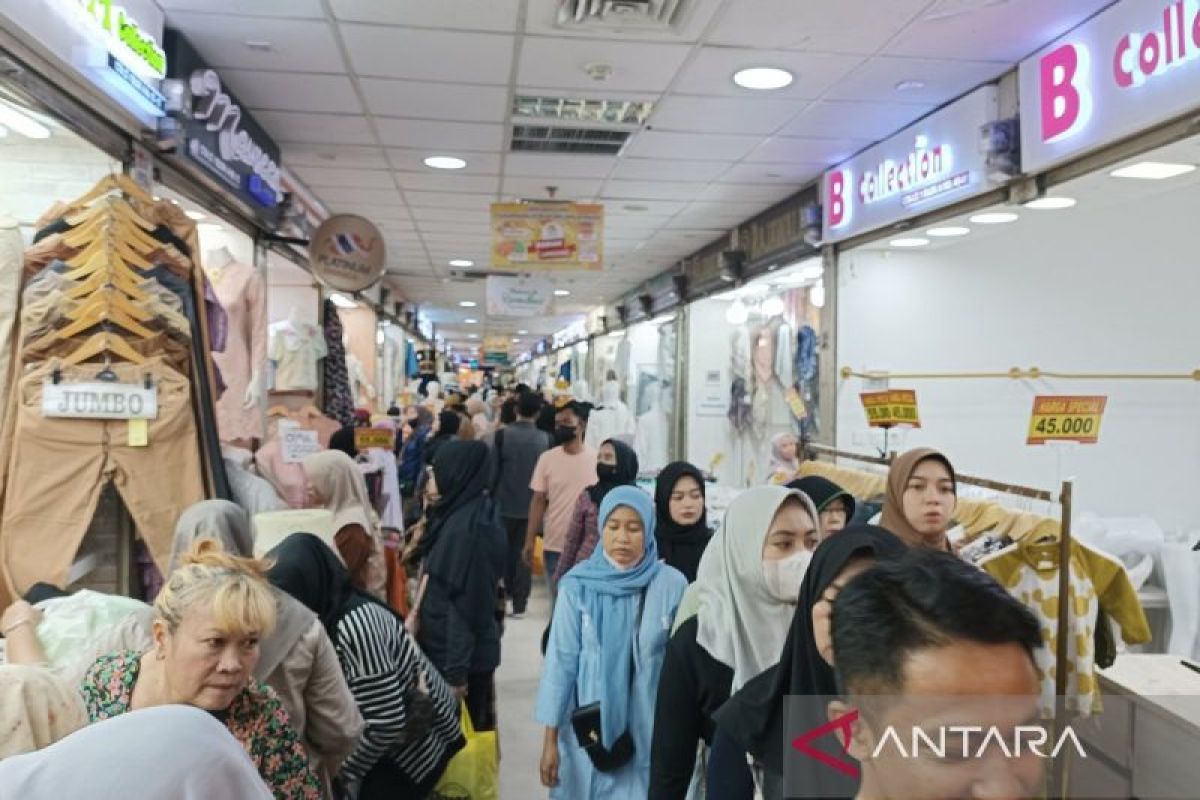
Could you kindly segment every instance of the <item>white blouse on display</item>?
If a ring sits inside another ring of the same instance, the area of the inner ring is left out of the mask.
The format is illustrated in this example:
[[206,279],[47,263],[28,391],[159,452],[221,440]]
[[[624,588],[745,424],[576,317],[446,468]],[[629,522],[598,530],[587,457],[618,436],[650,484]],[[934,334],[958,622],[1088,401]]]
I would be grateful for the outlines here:
[[315,392],[318,386],[318,362],[328,354],[323,331],[314,325],[286,320],[270,326],[269,358],[276,364],[274,384],[274,389],[278,391],[300,390]]

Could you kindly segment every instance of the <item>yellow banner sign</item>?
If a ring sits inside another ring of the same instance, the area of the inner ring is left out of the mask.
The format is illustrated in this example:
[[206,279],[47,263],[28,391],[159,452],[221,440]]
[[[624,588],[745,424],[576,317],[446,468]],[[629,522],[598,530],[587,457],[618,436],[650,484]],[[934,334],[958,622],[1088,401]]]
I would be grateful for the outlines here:
[[1036,396],[1034,401],[1027,441],[1027,445],[1041,445],[1051,442],[1076,442],[1082,444],[1098,444],[1100,428],[1107,401],[1107,396]]
[[395,431],[385,428],[356,428],[354,432],[355,444],[356,449],[363,450],[374,448],[380,448],[388,450],[393,450]]
[[539,268],[600,270],[603,266],[604,206],[596,204],[579,204],[567,202],[539,202],[535,203],[501,203],[491,205],[492,245],[491,266],[496,269],[523,270]]
[[867,415],[869,427],[889,428],[904,424],[916,428],[921,428],[918,410],[916,392],[912,390],[889,390],[879,392],[861,393],[860,397]]

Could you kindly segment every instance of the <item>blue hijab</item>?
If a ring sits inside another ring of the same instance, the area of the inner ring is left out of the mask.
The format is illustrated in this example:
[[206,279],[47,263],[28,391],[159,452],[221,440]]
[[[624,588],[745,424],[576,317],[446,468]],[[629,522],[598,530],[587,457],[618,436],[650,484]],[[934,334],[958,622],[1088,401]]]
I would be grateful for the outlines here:
[[[602,743],[607,749],[626,729],[630,697],[631,667],[639,605],[644,602],[644,592],[661,570],[654,533],[655,518],[652,498],[642,490],[632,486],[620,486],[607,493],[599,509],[598,522],[601,540],[591,556],[568,572],[562,580],[563,589],[577,583],[581,606],[593,619],[600,641],[602,674],[606,676],[601,685],[601,713]],[[626,570],[618,570],[605,557],[603,537],[607,519],[620,505],[632,508],[643,521],[645,551],[640,563]]]

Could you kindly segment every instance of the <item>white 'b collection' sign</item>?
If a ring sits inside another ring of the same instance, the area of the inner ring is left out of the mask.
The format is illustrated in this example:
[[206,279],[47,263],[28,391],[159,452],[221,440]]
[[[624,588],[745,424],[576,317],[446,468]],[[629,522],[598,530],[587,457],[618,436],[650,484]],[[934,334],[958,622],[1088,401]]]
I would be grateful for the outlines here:
[[140,384],[125,384],[101,382],[55,384],[48,381],[43,387],[42,400],[42,416],[47,417],[85,419],[131,420],[136,419],[153,420],[158,416],[156,388],[146,388]]

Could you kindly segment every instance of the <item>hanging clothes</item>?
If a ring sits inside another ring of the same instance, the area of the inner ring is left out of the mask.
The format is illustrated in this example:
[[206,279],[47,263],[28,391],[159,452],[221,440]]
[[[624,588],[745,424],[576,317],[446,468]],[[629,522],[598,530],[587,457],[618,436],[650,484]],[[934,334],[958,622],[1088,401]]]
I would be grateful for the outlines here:
[[626,404],[620,398],[620,384],[616,381],[606,381],[601,391],[600,404],[594,409],[589,417],[585,434],[585,444],[589,449],[598,450],[601,443],[611,438],[618,438],[627,443],[632,443],[636,430],[636,420]]
[[22,259],[23,241],[17,220],[3,215],[0,219],[0,431],[2,431],[10,388],[12,338],[18,310]]
[[800,421],[802,438],[805,442],[814,440],[820,434],[819,417],[820,400],[819,383],[819,362],[817,334],[811,326],[805,325],[800,327],[797,336],[797,345],[795,353],[795,377],[798,389],[808,412],[807,417]]
[[245,403],[252,380],[261,378],[267,359],[267,318],[265,285],[256,268],[238,262],[233,262],[209,273],[217,297],[228,316],[229,334],[224,351],[212,355],[226,384],[226,390],[217,401],[217,420],[222,441],[247,440],[263,437],[262,409],[257,404],[247,409]]
[[324,334],[327,354],[324,363],[324,377],[323,386],[324,402],[323,409],[326,415],[345,426],[352,425],[354,408],[343,340],[343,327],[335,304],[327,298],[323,304]]
[[316,326],[285,321],[272,326],[268,356],[275,365],[273,388],[278,391],[292,391],[296,390],[314,392],[318,389],[318,362],[328,354],[323,331]]

